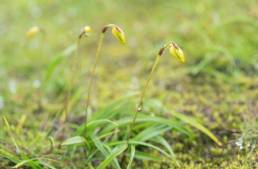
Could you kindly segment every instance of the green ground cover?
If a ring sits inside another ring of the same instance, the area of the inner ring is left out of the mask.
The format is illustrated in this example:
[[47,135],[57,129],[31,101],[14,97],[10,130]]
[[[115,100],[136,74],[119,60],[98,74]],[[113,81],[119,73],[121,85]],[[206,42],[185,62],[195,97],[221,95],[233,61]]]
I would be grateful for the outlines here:
[[[43,0],[33,1],[22,0],[16,1],[4,1],[0,6],[0,137],[0,168],[66,168],[97,168],[106,159],[111,159],[107,166],[111,168],[117,167],[116,158],[122,169],[126,168],[135,147],[136,155],[130,168],[257,168],[257,153],[258,72],[258,21],[257,0],[214,1],[210,0],[192,1],[138,0],[122,1],[124,0],[48,1]],[[164,54],[147,91],[143,112],[139,116],[139,121],[133,134],[135,138],[129,147],[118,141],[125,141],[128,134],[128,127],[142,88],[145,82],[156,55],[162,45],[172,40],[177,42],[185,52],[186,62],[183,66],[168,54]],[[126,45],[121,45],[109,34],[105,37],[92,95],[90,110],[90,120],[107,119],[113,122],[84,125],[85,115],[84,108],[87,95],[87,88],[90,77],[90,71],[94,62],[94,55],[102,27],[110,23],[118,24],[124,31],[127,41]],[[79,55],[75,58],[77,36],[84,24],[93,27],[90,36],[82,40],[79,50]],[[41,27],[46,34],[39,34],[31,39],[26,38],[26,30],[35,25]],[[62,121],[65,98],[71,90],[70,105],[66,121]],[[197,124],[201,124],[210,131],[223,143],[219,147]],[[77,140],[71,140],[81,144],[74,146],[64,146],[64,141],[78,135]],[[71,69],[71,63],[74,59],[81,64],[75,69]],[[138,144],[140,141],[154,144],[156,148]],[[169,124],[165,122],[158,123],[159,118],[169,119]],[[124,122],[125,126],[113,127],[119,122]],[[73,76],[74,80],[72,87],[68,84]],[[149,133],[158,133],[155,137]]]

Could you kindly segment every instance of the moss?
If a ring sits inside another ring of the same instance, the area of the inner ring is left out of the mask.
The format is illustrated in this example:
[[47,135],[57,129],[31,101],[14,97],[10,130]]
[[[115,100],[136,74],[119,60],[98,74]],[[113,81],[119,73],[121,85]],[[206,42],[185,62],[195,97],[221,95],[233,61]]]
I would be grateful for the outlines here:
[[[193,3],[189,1],[181,1],[171,2],[166,0],[152,1],[146,0],[116,1],[108,2],[104,0],[94,1],[65,1],[61,4],[53,3],[49,1],[34,2],[28,4],[22,1],[6,1],[5,5],[0,6],[1,29],[0,35],[6,35],[1,39],[0,60],[0,96],[3,100],[0,110],[1,117],[6,116],[10,123],[13,135],[28,157],[33,158],[44,155],[50,146],[49,141],[50,136],[54,138],[56,147],[48,156],[59,161],[53,164],[60,168],[84,168],[85,162],[85,153],[83,148],[63,150],[58,146],[65,138],[75,135],[74,128],[81,124],[84,114],[82,105],[85,103],[87,82],[95,45],[96,34],[93,33],[87,41],[82,42],[80,50],[80,57],[83,69],[77,72],[78,78],[72,91],[74,104],[66,123],[60,123],[59,118],[68,84],[67,77],[71,77],[69,61],[72,56],[74,41],[77,30],[85,21],[97,25],[92,25],[94,29],[99,27],[100,23],[114,20],[125,29],[129,42],[127,46],[117,46],[108,37],[102,55],[102,66],[98,68],[98,85],[94,86],[92,110],[96,110],[110,102],[127,94],[137,93],[143,86],[151,64],[158,49],[162,43],[175,39],[185,51],[187,59],[185,66],[181,66],[164,55],[146,97],[158,99],[171,110],[179,112],[194,117],[214,133],[223,143],[223,147],[218,147],[208,138],[194,129],[195,138],[189,138],[184,135],[173,132],[165,135],[176,155],[177,162],[163,157],[160,162],[146,161],[134,161],[134,168],[158,169],[163,168],[194,169],[205,168],[210,169],[223,168],[234,169],[257,168],[257,115],[258,99],[257,56],[257,15],[257,1],[245,1],[241,0],[229,1],[222,0],[214,1],[210,0]],[[30,41],[25,41],[24,32],[35,21],[46,30],[47,35],[45,41],[40,37]],[[18,155],[6,128],[0,118],[0,148],[6,149],[14,155]],[[60,61],[50,79],[44,82],[44,76],[51,64],[59,57]],[[0,168],[10,168],[14,166],[4,155],[0,154]],[[45,89],[38,88],[42,95],[41,98],[32,84],[35,80],[49,84]],[[159,104],[154,101],[148,110],[153,114],[162,112]],[[9,86],[13,79],[16,83],[17,91],[12,93]],[[146,149],[147,153],[161,155]],[[27,119],[21,123],[23,115]],[[39,106],[39,99],[42,105]]]

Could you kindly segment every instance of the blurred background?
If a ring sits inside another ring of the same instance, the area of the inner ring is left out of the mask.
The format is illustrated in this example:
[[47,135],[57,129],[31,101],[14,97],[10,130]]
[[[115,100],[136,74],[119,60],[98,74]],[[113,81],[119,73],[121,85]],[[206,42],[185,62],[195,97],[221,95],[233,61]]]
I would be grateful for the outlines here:
[[[69,79],[74,76],[76,80],[72,92],[76,95],[73,108],[70,114],[71,118],[82,115],[82,106],[85,102],[89,72],[92,65],[98,39],[103,26],[110,23],[118,24],[124,31],[127,41],[126,45],[121,45],[110,34],[106,36],[101,54],[101,60],[97,70],[97,83],[94,90],[94,98],[92,104],[95,109],[113,100],[132,93],[138,93],[145,82],[156,54],[165,43],[174,41],[184,50],[186,57],[186,64],[182,65],[174,58],[168,54],[164,55],[148,92],[148,97],[159,99],[171,109],[196,117],[231,147],[235,147],[239,150],[239,139],[249,140],[252,145],[257,127],[258,95],[258,80],[257,76],[258,62],[258,2],[254,0],[245,1],[241,0],[228,1],[220,0],[181,1],[171,0],[89,0],[73,1],[65,0],[61,1],[55,0],[2,0],[0,6],[0,113],[7,116],[14,125],[24,116],[25,122],[30,128],[26,141],[32,138],[34,133],[38,133],[37,129],[43,125],[48,126],[62,108],[65,95],[68,89]],[[85,25],[91,26],[93,31],[89,37],[83,39],[79,49],[78,59],[82,67],[71,72],[71,60],[74,56],[77,37],[81,29]],[[44,33],[28,39],[26,33],[29,28],[36,25],[43,29]],[[43,109],[38,108],[38,102],[41,102]],[[4,130],[0,130],[0,136],[4,136]],[[200,153],[203,158],[203,152],[192,150]]]

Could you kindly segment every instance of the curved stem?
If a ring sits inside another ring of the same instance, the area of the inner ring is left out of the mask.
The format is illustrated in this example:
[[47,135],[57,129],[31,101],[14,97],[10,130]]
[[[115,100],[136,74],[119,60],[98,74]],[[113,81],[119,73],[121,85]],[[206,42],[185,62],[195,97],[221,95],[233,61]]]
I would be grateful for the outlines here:
[[159,62],[161,54],[160,56],[159,53],[156,57],[150,73],[148,77],[144,87],[140,96],[140,99],[138,104],[137,109],[134,113],[133,118],[133,120],[130,126],[128,137],[128,141],[129,141],[131,134],[135,124],[138,113],[142,111],[144,98],[149,84],[152,78],[156,68]]
[[85,124],[87,124],[88,116],[88,108],[90,103],[91,95],[91,91],[94,80],[94,76],[96,75],[96,68],[99,61],[100,55],[100,51],[102,47],[104,37],[104,33],[101,33],[100,40],[99,38],[98,46],[96,51],[94,64],[92,69],[91,72],[91,77],[89,81],[88,90],[87,98],[86,103],[85,112],[86,110],[85,117]]

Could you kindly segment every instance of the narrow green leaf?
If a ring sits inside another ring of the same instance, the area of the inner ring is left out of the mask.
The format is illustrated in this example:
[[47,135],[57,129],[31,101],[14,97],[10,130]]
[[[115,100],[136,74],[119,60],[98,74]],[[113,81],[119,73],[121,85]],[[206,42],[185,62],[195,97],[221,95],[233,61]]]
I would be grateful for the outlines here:
[[3,115],[3,119],[6,126],[8,130],[10,130],[10,126],[8,121],[6,117],[4,116]]
[[11,127],[6,117],[4,115],[3,118],[5,124],[7,128],[7,132],[9,135],[12,141],[16,148],[16,151],[19,152],[20,152],[20,149],[13,135],[13,132],[11,131]]
[[4,158],[6,158],[13,162],[14,163],[18,163],[20,161],[18,157],[15,155],[14,155],[11,153],[1,148],[0,149],[0,156]]
[[48,66],[44,75],[43,86],[42,84],[43,88],[44,89],[45,89],[47,85],[49,82],[49,81],[58,65],[60,64],[63,58],[64,57],[60,55],[58,56],[57,56],[54,58],[53,59]]
[[143,160],[146,161],[144,160],[153,161],[157,161],[157,162],[162,160],[160,157],[151,155],[150,153],[136,151],[135,154],[135,158],[140,159],[138,160]]
[[180,113],[175,112],[171,112],[172,115],[188,124],[198,129],[209,137],[216,143],[220,146],[222,145],[222,144],[214,134],[198,122],[194,119],[190,117],[187,117],[187,116]]
[[117,123],[107,119],[100,119],[98,120],[93,120],[88,122],[87,127],[88,128],[95,127],[101,125],[101,124],[110,123],[116,126],[117,126]]
[[156,150],[168,157],[170,157],[170,155],[166,152],[160,148],[152,144],[144,142],[136,141],[131,140],[131,141],[128,142],[131,144],[140,145],[148,147]]
[[153,141],[158,143],[162,145],[167,149],[171,156],[171,157],[175,157],[175,155],[171,147],[167,141],[162,137],[160,136],[156,136],[158,137],[153,138]]
[[165,132],[171,129],[171,127],[170,126],[162,125],[158,124],[160,125],[151,126],[147,128],[134,137],[133,140],[138,141],[144,141],[149,140],[149,139],[158,135],[160,135]]
[[18,163],[13,167],[11,168],[18,168],[25,165],[26,164],[34,161],[38,159],[33,158],[35,159],[32,159],[24,160]]
[[[108,147],[108,146],[104,144],[96,137],[92,136],[91,138],[93,141],[98,150],[103,154],[106,159],[109,155],[110,153],[111,152],[104,147]],[[113,158],[113,162],[112,163],[113,167],[115,167],[117,169],[121,169],[120,165],[119,164],[117,159],[115,158]]]
[[52,165],[49,164],[44,161],[40,160],[40,164],[46,167],[46,168],[53,169],[58,169]]
[[111,152],[109,156],[107,156],[105,160],[102,162],[101,163],[97,168],[98,169],[105,169],[113,160],[115,158],[125,151],[127,148],[127,144],[124,144],[124,145],[114,148],[112,152]]
[[113,117],[121,115],[122,116],[132,114],[130,113],[134,110],[135,104],[134,99],[133,101],[132,96],[135,96],[135,94],[131,94],[124,97],[111,102],[111,103],[106,106],[102,108],[97,112],[92,115],[91,120],[106,119],[110,119]]
[[131,147],[130,150],[131,150],[130,153],[130,157],[127,167],[127,169],[131,169],[131,167],[135,154],[135,146],[133,145],[129,146]]
[[[158,124],[165,125],[171,127],[171,129],[175,129],[180,132],[189,136],[192,136],[193,134],[192,132],[185,128],[183,124],[176,119],[167,119],[160,117],[154,117],[141,115],[136,119],[136,123],[140,123],[141,126],[144,122],[152,124]],[[116,124],[120,127],[131,124],[132,120],[131,118],[123,118],[117,121],[116,120]],[[116,127],[109,125],[101,132],[106,132],[111,131]]]
[[65,146],[78,144],[87,143],[87,142],[84,137],[78,136],[73,137],[69,138],[62,143],[62,146]]

